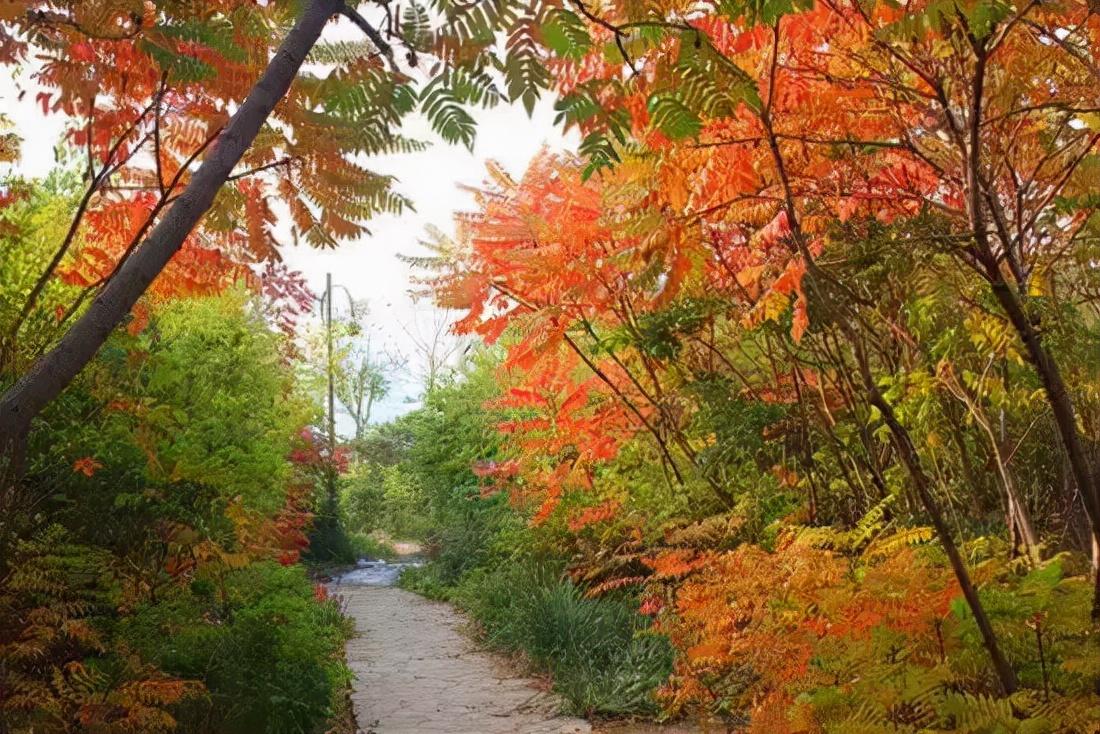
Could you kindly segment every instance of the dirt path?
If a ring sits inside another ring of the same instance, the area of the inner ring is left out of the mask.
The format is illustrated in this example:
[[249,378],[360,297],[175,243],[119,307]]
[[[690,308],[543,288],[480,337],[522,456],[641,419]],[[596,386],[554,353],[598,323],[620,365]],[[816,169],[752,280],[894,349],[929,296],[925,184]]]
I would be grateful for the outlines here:
[[496,657],[479,649],[460,630],[464,620],[452,608],[391,586],[340,585],[333,590],[346,600],[348,614],[355,620],[357,635],[347,645],[347,661],[356,678],[352,700],[360,727],[367,734],[564,734],[587,733],[592,730],[585,720],[556,715],[557,703],[549,694],[539,691],[531,680],[517,677]]

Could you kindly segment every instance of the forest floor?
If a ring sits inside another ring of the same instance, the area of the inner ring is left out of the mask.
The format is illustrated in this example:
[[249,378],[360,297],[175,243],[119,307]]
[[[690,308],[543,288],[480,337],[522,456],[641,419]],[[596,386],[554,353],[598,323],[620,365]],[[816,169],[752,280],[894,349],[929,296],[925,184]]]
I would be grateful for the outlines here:
[[360,731],[366,734],[575,734],[585,733],[646,734],[681,734],[687,730],[623,723],[593,725],[583,719],[560,715],[558,703],[546,681],[524,677],[507,658],[485,651],[467,634],[469,622],[448,604],[432,601],[393,586],[403,563],[377,563],[344,574],[329,588],[343,599],[347,615],[355,621],[356,635],[347,645],[347,662],[355,677],[350,697]]

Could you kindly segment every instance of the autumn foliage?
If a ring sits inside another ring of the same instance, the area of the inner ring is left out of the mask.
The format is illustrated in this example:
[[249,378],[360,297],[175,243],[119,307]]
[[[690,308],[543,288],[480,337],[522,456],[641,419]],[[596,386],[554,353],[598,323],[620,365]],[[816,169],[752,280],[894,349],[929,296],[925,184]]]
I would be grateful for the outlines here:
[[454,239],[438,239],[427,279],[441,305],[466,310],[458,329],[504,345],[502,409],[509,457],[481,470],[487,490],[504,489],[572,560],[573,576],[596,594],[636,588],[640,606],[679,649],[676,670],[662,694],[667,706],[756,731],[1095,731],[1098,500],[1095,246],[1098,143],[1095,49],[1100,19],[1087,3],[824,3],[566,4],[549,10],[543,37],[558,90],[560,117],[584,135],[580,156],[542,154],[517,181],[492,166],[475,212],[458,217]]
[[[660,636],[674,647],[675,665],[653,700],[632,689],[629,704],[748,732],[1096,732],[1100,714],[1100,252],[1099,12],[1087,0],[856,0],[440,2],[381,4],[366,41],[321,41],[161,277],[151,273],[125,332],[101,329],[107,347],[48,412],[26,451],[0,467],[0,711],[47,730],[156,731],[199,720],[211,731],[263,731],[271,709],[246,696],[264,650],[288,656],[311,684],[296,731],[317,725],[343,672],[331,659],[342,635],[332,607],[295,569],[310,525],[312,482],[343,458],[307,428],[313,416],[294,379],[295,329],[312,298],[299,277],[278,264],[277,234],[320,248],[362,236],[372,213],[400,213],[410,204],[369,166],[371,156],[422,149],[397,128],[416,110],[445,141],[473,146],[472,108],[508,99],[532,109],[544,88],[554,90],[559,122],[582,136],[577,154],[543,152],[518,179],[494,165],[451,237],[436,236],[422,278],[440,306],[461,311],[456,331],[479,338],[501,357],[491,399],[471,409],[458,382],[410,422],[437,475],[409,466],[465,543],[492,525],[497,543],[474,542],[480,564],[510,545],[569,574],[537,587],[540,600],[589,621],[629,603],[600,670],[631,670],[635,653],[665,678],[664,652],[635,642]],[[0,2],[0,63],[15,69],[44,114],[66,119],[61,166],[42,182],[9,176],[0,188],[0,385],[15,383],[83,315],[175,202],[271,59],[273,38],[285,37],[302,2]],[[488,581],[451,552],[447,574],[510,604],[521,567]],[[504,492],[526,524],[519,530],[486,509]],[[16,160],[20,136],[1,117],[0,161]],[[451,435],[450,418],[468,419],[469,442]],[[543,657],[561,635],[536,627]],[[187,635],[188,646],[166,647],[167,630]],[[494,441],[481,435],[485,416],[496,422]],[[198,668],[216,659],[221,678]]]

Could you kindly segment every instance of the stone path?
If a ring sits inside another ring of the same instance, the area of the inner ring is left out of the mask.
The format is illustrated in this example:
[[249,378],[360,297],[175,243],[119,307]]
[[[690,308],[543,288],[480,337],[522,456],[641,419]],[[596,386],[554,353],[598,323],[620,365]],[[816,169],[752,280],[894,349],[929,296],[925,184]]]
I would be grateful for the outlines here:
[[346,601],[347,613],[355,620],[357,635],[347,645],[347,661],[356,678],[352,700],[359,725],[365,734],[586,734],[592,730],[585,720],[557,715],[558,704],[551,695],[537,689],[532,680],[518,677],[495,656],[480,650],[461,631],[464,619],[450,607],[389,586],[369,586],[340,583],[332,589]]

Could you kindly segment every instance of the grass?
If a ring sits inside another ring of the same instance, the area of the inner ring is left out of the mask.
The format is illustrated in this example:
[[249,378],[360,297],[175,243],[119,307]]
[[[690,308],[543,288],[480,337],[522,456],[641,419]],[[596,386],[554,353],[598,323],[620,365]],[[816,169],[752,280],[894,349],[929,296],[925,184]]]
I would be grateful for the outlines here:
[[399,555],[390,541],[371,534],[355,533],[350,536],[351,545],[355,552],[357,559],[364,558],[375,560],[384,560],[389,561],[395,559]]
[[551,673],[556,692],[564,699],[570,714],[620,716],[657,714],[659,708],[652,694],[672,673],[672,649],[665,637],[648,632],[646,620],[635,612],[630,600],[585,597],[582,591],[552,567],[528,562],[515,562],[489,569],[479,568],[466,575],[456,586],[449,587],[442,583],[431,565],[404,573],[400,585],[432,598],[454,601],[478,623],[488,643],[498,650],[526,657],[535,669]]
[[405,568],[399,578],[397,585],[401,588],[414,592],[429,599],[440,601],[454,601],[455,587],[447,584],[441,579],[436,563],[432,562],[424,566]]

